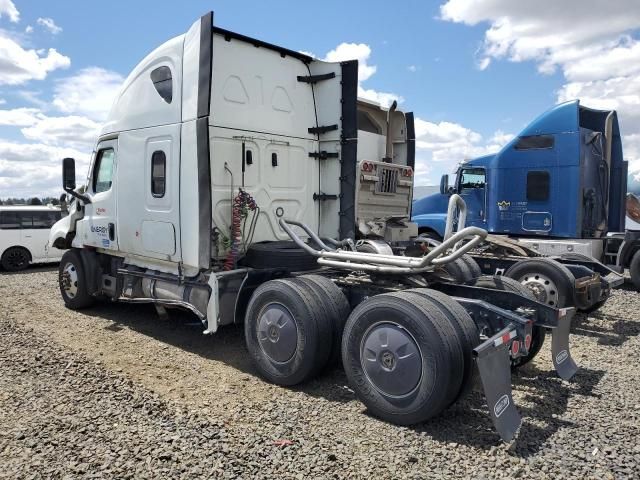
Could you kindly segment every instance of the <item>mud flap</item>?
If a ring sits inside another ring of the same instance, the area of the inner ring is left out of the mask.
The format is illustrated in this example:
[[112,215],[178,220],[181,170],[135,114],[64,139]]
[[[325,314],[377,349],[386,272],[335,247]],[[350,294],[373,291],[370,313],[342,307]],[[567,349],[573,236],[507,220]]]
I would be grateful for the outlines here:
[[558,319],[558,326],[552,330],[552,360],[555,368],[558,374],[562,379],[567,380],[571,379],[577,371],[579,369],[571,356],[569,348],[569,337],[571,322],[573,315],[572,311],[567,311],[562,317]]
[[502,341],[505,337],[509,338],[511,332],[516,332],[511,328],[506,328],[474,349],[483,387],[490,414],[495,428],[501,437],[503,441],[507,442],[513,439],[521,423],[521,417],[513,401],[511,385],[511,364],[508,341]]

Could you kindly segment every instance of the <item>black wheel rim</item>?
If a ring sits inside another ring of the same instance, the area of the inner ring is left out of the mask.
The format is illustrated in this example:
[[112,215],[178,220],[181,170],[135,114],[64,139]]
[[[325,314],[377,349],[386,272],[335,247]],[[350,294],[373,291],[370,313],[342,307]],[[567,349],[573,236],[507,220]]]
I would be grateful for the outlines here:
[[7,253],[7,262],[9,266],[13,269],[18,269],[25,268],[28,264],[28,258],[25,252],[21,250],[12,250]]
[[388,322],[382,322],[372,326],[366,331],[361,343],[361,365],[367,377],[376,389],[387,396],[402,397],[410,394],[417,388],[422,376],[422,354],[413,336],[404,328],[396,324]]
[[258,342],[263,352],[273,361],[279,363],[283,363],[291,359],[297,350],[298,336],[297,328],[293,316],[287,308],[281,304],[277,303],[272,303],[263,308],[259,315],[257,333]]

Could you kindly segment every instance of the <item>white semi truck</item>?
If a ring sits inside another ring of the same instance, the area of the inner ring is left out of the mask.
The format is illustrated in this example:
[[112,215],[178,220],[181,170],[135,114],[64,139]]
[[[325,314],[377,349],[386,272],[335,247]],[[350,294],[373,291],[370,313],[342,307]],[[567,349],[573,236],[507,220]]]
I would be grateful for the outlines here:
[[[439,413],[467,393],[478,370],[492,418],[503,439],[513,438],[521,420],[511,396],[510,367],[527,361],[540,349],[532,344],[533,326],[553,330],[552,361],[562,379],[572,377],[577,368],[569,353],[569,326],[575,310],[539,304],[519,283],[500,278],[479,277],[479,268],[465,253],[487,235],[481,228],[467,227],[431,250],[412,243],[418,229],[409,221],[414,160],[413,115],[357,99],[358,61],[326,62],[215,26],[211,12],[196,22],[186,33],[164,43],[142,60],[125,81],[97,141],[86,183],[77,189],[74,159],[63,159],[63,187],[74,198],[69,214],[52,228],[50,244],[66,250],[59,271],[60,291],[66,305],[74,310],[88,306],[100,297],[114,301],[154,303],[161,315],[174,306],[189,309],[202,321],[204,333],[210,334],[227,324],[244,323],[247,349],[262,377],[280,385],[293,385],[306,380],[340,358],[352,387],[374,415],[398,424],[418,423]],[[474,281],[462,284],[451,277],[451,265],[475,272]]]

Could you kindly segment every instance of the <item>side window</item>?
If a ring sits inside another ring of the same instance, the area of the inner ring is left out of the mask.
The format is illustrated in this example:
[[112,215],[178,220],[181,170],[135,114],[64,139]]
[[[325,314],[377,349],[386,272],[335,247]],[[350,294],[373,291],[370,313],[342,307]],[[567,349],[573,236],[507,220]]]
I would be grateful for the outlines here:
[[550,174],[546,171],[529,171],[527,174],[527,200],[532,201],[546,201],[549,199],[550,181]]
[[470,169],[462,169],[460,177],[460,189],[464,189],[485,188],[485,170],[480,168],[472,168]]
[[32,212],[19,212],[18,215],[22,229],[29,229],[33,228],[33,217],[34,213]]
[[554,147],[554,137],[551,135],[537,135],[535,136],[524,136],[519,138],[514,148],[521,151],[523,150],[542,149],[550,149]]
[[38,229],[45,229],[50,228],[49,216],[49,212],[33,212],[32,216],[33,222],[33,228]]
[[7,230],[13,230],[21,228],[20,220],[18,212],[12,211],[5,211],[0,213],[0,229]]
[[33,228],[38,229],[48,229],[52,227],[54,223],[58,220],[60,216],[60,212],[53,212],[43,211],[41,212],[33,212],[32,216],[33,220]]
[[154,197],[162,197],[165,195],[166,181],[166,156],[164,152],[160,150],[153,152],[151,160],[151,192]]
[[113,149],[110,148],[99,151],[94,167],[93,178],[93,189],[94,193],[98,193],[110,190],[112,184],[113,166],[115,157],[115,153]]
[[169,104],[172,102],[172,74],[170,68],[166,66],[161,66],[151,71],[150,76],[156,90],[161,97]]

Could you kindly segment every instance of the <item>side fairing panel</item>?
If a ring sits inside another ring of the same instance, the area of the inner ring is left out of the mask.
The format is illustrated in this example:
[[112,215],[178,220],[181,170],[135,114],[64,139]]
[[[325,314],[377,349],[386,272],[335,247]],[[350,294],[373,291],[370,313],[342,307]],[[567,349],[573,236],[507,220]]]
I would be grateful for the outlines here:
[[312,83],[316,108],[317,118],[309,127],[329,127],[333,128],[318,133],[319,144],[318,152],[327,152],[327,157],[318,161],[319,181],[314,193],[327,195],[324,200],[317,200],[319,211],[319,234],[324,237],[340,238],[351,216],[347,205],[351,203],[350,198],[354,193],[342,183],[351,175],[343,173],[343,169],[350,171],[355,167],[355,152],[357,141],[350,132],[355,131],[356,126],[352,115],[344,115],[343,110],[355,110],[356,97],[351,97],[347,90],[350,83],[357,85],[357,78],[351,78],[348,73],[350,61],[344,64],[313,61],[309,66],[310,74],[319,80]]
[[184,45],[183,70],[184,87],[182,92],[183,108],[181,131],[180,224],[180,235],[184,244],[183,262],[185,266],[197,269],[208,269],[211,261],[211,239],[212,217],[210,161],[211,157],[208,131],[212,82],[211,78],[213,30],[213,13],[209,12],[194,23],[185,36]]

